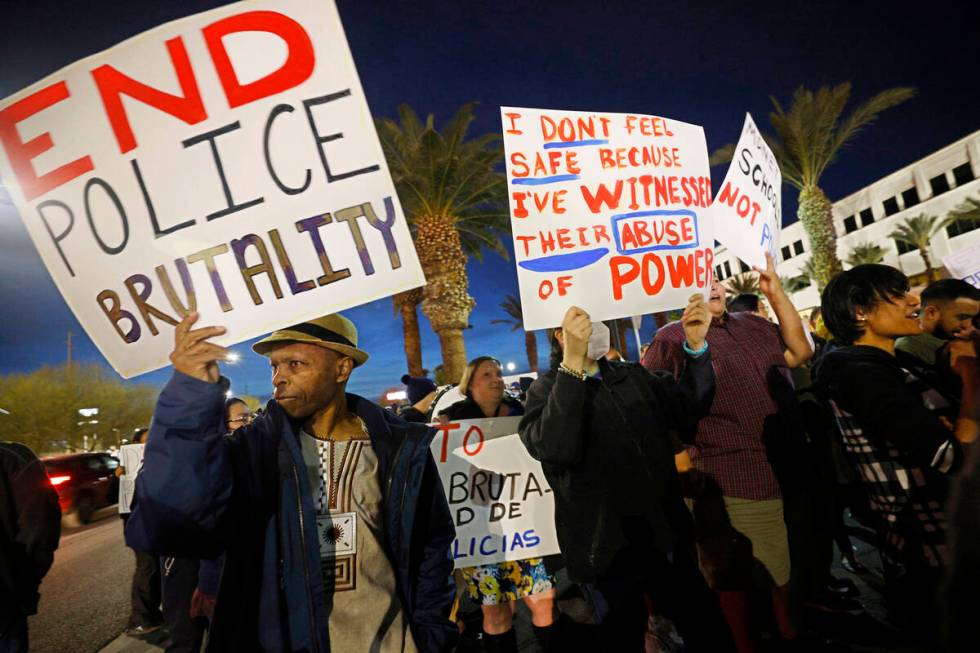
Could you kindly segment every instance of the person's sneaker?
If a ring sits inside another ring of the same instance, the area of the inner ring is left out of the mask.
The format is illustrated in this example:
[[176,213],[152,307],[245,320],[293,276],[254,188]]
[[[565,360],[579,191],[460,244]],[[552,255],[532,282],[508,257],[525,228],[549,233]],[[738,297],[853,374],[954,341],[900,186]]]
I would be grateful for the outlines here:
[[838,578],[831,576],[828,582],[828,591],[839,596],[850,598],[857,596],[860,592],[855,583],[850,578]]
[[841,566],[848,572],[860,575],[869,573],[868,568],[863,565],[856,557],[850,556],[842,556],[841,561]]
[[139,638],[157,631],[161,628],[161,624],[156,624],[154,625],[139,625],[126,628],[125,633],[127,636]]

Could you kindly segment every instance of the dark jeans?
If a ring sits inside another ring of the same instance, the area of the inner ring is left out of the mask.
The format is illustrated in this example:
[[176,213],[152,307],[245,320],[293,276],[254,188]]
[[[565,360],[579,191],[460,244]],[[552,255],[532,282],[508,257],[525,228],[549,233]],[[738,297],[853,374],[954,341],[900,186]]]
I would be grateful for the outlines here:
[[16,616],[0,615],[0,653],[28,653],[28,625],[26,616]]
[[[146,626],[155,626],[163,623],[163,616],[160,611],[161,599],[161,576],[159,560],[155,555],[135,550],[136,566],[131,585],[131,612],[127,627]],[[121,514],[124,524],[128,520],[129,514]]]
[[170,643],[166,649],[166,653],[199,653],[203,641],[207,623],[205,618],[193,618],[190,614],[192,595],[198,583],[198,573],[199,561],[195,559],[179,558],[163,558],[163,600],[164,618],[170,632]]
[[636,551],[621,554],[607,573],[596,582],[582,586],[592,603],[595,620],[599,625],[601,642],[598,650],[613,653],[642,653],[645,649],[645,635],[648,618],[644,595],[650,598],[654,612],[670,618],[683,639],[688,653],[726,653],[734,650],[734,644],[715,595],[708,587],[688,549],[679,548],[670,561],[664,553],[651,549],[641,553]]

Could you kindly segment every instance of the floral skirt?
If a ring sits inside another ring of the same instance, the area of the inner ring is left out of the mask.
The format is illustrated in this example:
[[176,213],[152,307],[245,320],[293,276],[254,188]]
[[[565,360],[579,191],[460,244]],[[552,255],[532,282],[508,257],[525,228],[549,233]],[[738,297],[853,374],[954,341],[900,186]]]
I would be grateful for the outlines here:
[[511,561],[460,569],[470,598],[483,605],[493,605],[507,603],[529,596],[546,592],[555,586],[554,576],[549,575],[542,558],[534,558],[525,560]]

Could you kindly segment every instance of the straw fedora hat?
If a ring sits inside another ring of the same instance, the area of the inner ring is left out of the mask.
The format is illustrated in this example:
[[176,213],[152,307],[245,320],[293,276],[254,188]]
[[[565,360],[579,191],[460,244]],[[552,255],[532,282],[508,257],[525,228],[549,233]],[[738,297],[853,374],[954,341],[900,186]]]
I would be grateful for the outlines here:
[[348,319],[338,313],[325,316],[275,331],[252,346],[253,351],[261,355],[268,355],[279,343],[300,342],[312,344],[336,351],[352,358],[356,367],[366,362],[369,354],[357,347],[358,336],[356,326]]

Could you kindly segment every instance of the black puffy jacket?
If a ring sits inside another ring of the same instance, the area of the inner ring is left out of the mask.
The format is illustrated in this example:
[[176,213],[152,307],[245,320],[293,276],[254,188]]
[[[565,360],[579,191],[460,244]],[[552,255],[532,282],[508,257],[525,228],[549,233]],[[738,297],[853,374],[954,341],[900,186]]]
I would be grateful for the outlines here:
[[38,591],[41,581],[52,565],[54,552],[59,543],[61,514],[57,493],[48,480],[43,464],[29,448],[21,444],[9,442],[0,442],[0,618],[36,614],[39,596]]
[[679,382],[667,372],[651,373],[638,364],[599,360],[600,376],[581,381],[553,370],[532,383],[527,396],[526,413],[520,424],[520,436],[530,455],[540,462],[555,496],[555,515],[557,536],[572,581],[589,583],[606,572],[619,552],[631,546],[656,548],[667,554],[691,534],[691,519],[681,497],[674,461],[675,433],[682,441],[693,442],[698,419],[708,411],[714,396],[714,375],[709,352],[696,359],[689,356]]

